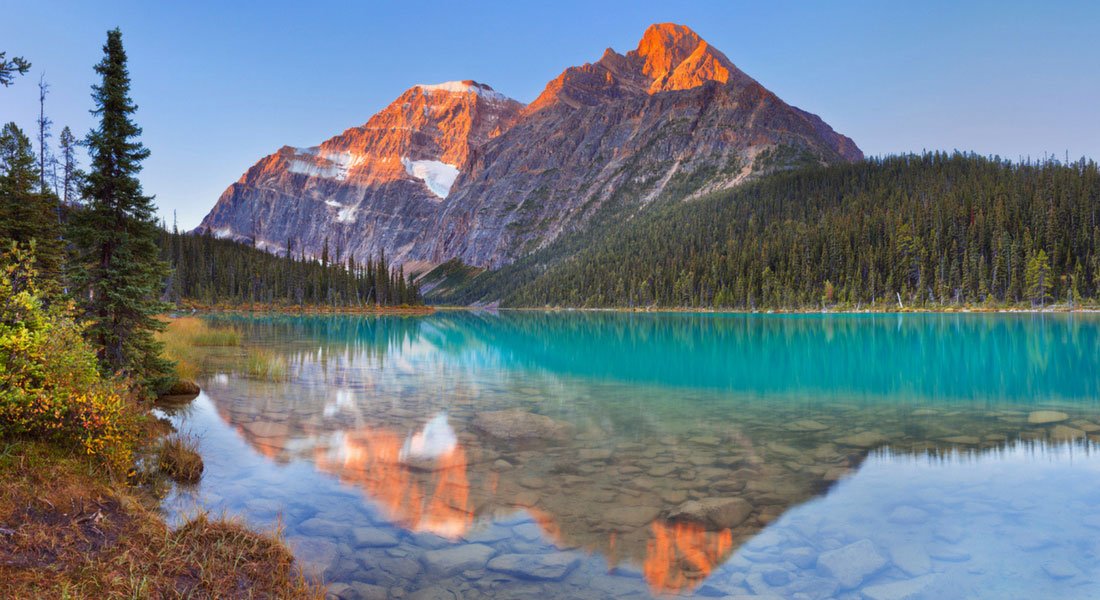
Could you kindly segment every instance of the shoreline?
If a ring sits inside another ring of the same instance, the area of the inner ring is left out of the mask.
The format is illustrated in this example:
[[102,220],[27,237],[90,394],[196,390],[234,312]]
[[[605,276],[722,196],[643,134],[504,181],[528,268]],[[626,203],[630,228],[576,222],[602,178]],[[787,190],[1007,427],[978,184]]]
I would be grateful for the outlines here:
[[1091,314],[1100,313],[1100,307],[1095,306],[1081,307],[1072,307],[1061,305],[1042,308],[1005,307],[991,308],[978,307],[938,308],[919,308],[806,309],[774,309],[746,310],[680,307],[657,307],[635,308],[611,307],[566,307],[562,306],[528,307],[445,306],[433,306],[436,311],[482,311],[486,312],[509,311],[550,312],[592,312],[647,313],[720,314],[739,315],[800,315],[823,314],[846,315],[881,314],[1038,314],[1069,314],[1078,313]]
[[309,305],[305,306],[258,305],[248,306],[226,305],[208,305],[193,303],[182,303],[178,307],[167,312],[180,314],[215,313],[239,313],[321,315],[327,314],[336,315],[421,315],[434,313],[437,308],[429,305],[415,306],[362,306],[338,307]]

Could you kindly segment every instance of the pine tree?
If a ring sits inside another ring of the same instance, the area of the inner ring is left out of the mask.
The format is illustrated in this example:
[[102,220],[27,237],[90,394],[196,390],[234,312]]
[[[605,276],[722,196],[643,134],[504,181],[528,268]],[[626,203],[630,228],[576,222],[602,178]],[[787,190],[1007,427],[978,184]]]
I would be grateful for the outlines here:
[[31,141],[15,123],[8,123],[0,131],[0,238],[6,251],[12,241],[25,247],[34,242],[35,267],[39,274],[40,285],[47,294],[60,290],[62,250],[59,238],[59,227],[54,216],[52,196],[36,191],[39,175]]
[[101,78],[101,84],[93,86],[94,114],[100,122],[86,137],[91,164],[83,190],[89,206],[74,215],[73,240],[78,251],[73,277],[80,304],[91,324],[87,334],[100,349],[101,366],[108,372],[118,372],[130,378],[148,392],[156,392],[168,383],[169,363],[160,356],[161,347],[153,334],[164,327],[155,315],[167,308],[157,299],[168,270],[157,249],[158,229],[151,197],[143,194],[137,175],[149,152],[138,140],[141,130],[130,117],[138,109],[129,96],[130,82],[120,30],[108,31],[103,60],[94,68]]

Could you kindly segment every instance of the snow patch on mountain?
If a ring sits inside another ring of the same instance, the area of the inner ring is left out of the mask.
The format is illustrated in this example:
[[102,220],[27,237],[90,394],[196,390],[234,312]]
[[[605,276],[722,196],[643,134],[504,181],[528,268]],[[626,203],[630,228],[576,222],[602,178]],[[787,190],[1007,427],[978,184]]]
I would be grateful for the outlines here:
[[289,161],[288,170],[293,173],[342,181],[346,179],[349,170],[361,161],[361,157],[347,151],[335,152],[322,152],[317,147],[311,148],[295,148],[295,157]]
[[486,85],[471,81],[450,81],[437,84],[419,84],[415,86],[426,92],[433,91],[442,91],[454,93],[474,93],[487,99],[502,101],[510,100],[510,98]]
[[433,194],[440,198],[446,198],[460,171],[456,166],[434,160],[421,160],[415,161],[402,157],[402,163],[406,171],[410,176],[422,180]]
[[337,222],[350,223],[356,221],[356,215],[357,207],[345,207],[337,212]]

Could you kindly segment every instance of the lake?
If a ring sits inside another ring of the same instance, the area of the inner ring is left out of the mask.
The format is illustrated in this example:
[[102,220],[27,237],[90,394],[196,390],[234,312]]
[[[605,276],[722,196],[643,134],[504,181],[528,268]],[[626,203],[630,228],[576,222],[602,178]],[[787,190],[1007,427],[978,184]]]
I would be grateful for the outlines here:
[[[333,316],[208,317],[212,324],[241,330],[244,347],[213,350],[206,358],[199,399],[171,416],[180,430],[197,436],[207,467],[200,485],[175,489],[163,506],[175,521],[201,508],[238,516],[259,527],[280,525],[307,573],[344,598],[642,598],[671,596],[793,598],[1100,598],[1100,316],[1085,314],[748,315],[442,311],[419,317]],[[255,377],[243,366],[248,351],[278,365],[273,377]]]

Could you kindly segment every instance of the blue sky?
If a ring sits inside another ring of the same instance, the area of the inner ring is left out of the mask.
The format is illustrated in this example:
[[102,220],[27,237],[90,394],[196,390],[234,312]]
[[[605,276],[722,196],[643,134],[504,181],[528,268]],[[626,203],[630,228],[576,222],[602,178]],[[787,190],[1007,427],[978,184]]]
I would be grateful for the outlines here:
[[143,140],[152,152],[141,178],[168,221],[177,210],[181,227],[195,227],[225,188],[261,157],[286,144],[307,147],[366,120],[413,84],[473,78],[527,103],[564,68],[598,59],[606,46],[623,52],[634,48],[647,24],[670,21],[689,25],[748,73],[789,103],[818,114],[872,155],[929,149],[961,149],[1013,158],[1045,155],[1100,158],[1100,2],[783,2],[698,1],[412,2],[104,2],[8,0],[0,24],[0,50],[32,60],[33,72],[0,92],[0,118],[32,130],[37,112],[37,79],[43,72],[52,88],[47,107],[57,132],[67,123],[80,135],[91,127],[89,92],[107,29],[120,26],[128,53]]

